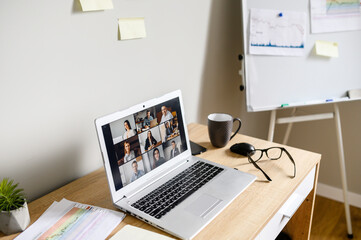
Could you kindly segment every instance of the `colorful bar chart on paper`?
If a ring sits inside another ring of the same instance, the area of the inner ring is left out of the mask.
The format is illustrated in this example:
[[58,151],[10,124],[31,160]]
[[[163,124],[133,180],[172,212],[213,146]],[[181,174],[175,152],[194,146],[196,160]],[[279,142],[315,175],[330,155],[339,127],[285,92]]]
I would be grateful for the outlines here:
[[51,240],[82,239],[92,240],[105,239],[111,232],[122,220],[125,216],[123,213],[93,206],[74,202],[64,199],[59,202],[54,202],[40,218],[16,238],[16,240],[41,239]]
[[312,33],[336,32],[343,31],[352,31],[361,29],[361,13],[360,0],[310,0],[311,14],[311,27]]
[[68,212],[46,232],[40,236],[39,240],[45,240],[68,239],[85,239],[89,233],[97,227],[96,223],[101,221],[105,216],[104,211],[99,210],[95,210],[91,207],[87,207],[86,209],[78,208],[79,207],[74,207]]
[[359,0],[326,0],[326,8],[327,14],[340,14],[355,13],[359,14],[360,12],[360,4]]

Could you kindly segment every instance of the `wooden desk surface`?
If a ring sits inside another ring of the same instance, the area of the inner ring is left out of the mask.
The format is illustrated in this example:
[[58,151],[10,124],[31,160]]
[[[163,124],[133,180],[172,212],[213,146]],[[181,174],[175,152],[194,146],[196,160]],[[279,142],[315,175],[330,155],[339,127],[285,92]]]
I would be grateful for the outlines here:
[[[293,164],[284,156],[276,161],[259,161],[260,167],[272,178],[272,182],[265,181],[263,174],[248,162],[247,158],[230,152],[229,148],[233,143],[247,142],[258,148],[264,148],[282,145],[238,134],[223,148],[215,148],[210,144],[206,125],[188,124],[189,139],[207,148],[207,152],[201,154],[200,157],[246,172],[251,173],[257,176],[257,180],[238,197],[218,216],[203,230],[194,239],[254,239],[272,217],[280,208],[313,167],[318,165],[322,155],[290,147],[286,147],[296,162],[297,174],[295,178],[290,178],[293,172]],[[63,197],[69,200],[101,207],[116,210],[112,203],[104,168],[101,168],[30,203],[29,208],[32,223],[55,201],[60,201]],[[292,220],[300,218],[304,222],[310,223],[312,216],[314,197],[314,191],[312,191],[307,199],[290,221],[292,231],[297,231],[296,239],[307,238],[309,229],[304,227],[297,229],[298,223],[292,224]],[[143,228],[169,236],[170,235],[128,215],[109,236],[114,235],[117,231],[127,224]],[[18,235],[14,234],[0,239],[12,239]],[[316,181],[318,174],[317,167],[316,174]]]

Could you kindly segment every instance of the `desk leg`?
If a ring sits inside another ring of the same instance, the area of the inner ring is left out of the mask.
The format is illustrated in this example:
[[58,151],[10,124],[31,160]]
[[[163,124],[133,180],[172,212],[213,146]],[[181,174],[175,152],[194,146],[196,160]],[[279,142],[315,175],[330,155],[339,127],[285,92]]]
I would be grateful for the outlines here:
[[283,230],[285,232],[290,236],[292,240],[305,239],[310,239],[311,233],[311,229],[315,202],[318,177],[319,169],[319,163],[316,166],[315,178],[314,183],[314,187],[301,205],[292,217]]

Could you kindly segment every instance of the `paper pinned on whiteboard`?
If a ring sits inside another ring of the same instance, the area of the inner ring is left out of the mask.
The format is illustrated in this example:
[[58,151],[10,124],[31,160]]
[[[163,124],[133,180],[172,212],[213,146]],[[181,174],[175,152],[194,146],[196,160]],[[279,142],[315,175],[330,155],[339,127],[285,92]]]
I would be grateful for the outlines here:
[[109,9],[113,9],[113,5],[112,0],[80,0],[80,3],[83,11],[96,11]]
[[265,55],[297,56],[303,56],[305,53],[306,31],[306,25],[307,21],[305,12],[287,11],[264,9],[258,9],[252,8],[250,11],[250,29],[249,52],[250,54]]
[[331,57],[336,57],[336,59],[339,55],[338,47],[338,43],[337,42],[321,41],[319,40],[315,42],[315,44],[316,54],[320,56]]
[[119,18],[118,21],[120,37],[120,40],[125,40],[141,38],[145,38],[146,36],[144,18]]

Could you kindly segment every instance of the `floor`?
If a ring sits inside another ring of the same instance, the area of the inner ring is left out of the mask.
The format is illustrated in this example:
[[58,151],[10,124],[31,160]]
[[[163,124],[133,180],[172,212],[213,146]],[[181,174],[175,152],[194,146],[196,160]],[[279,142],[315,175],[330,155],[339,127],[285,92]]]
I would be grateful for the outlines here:
[[[328,199],[317,195],[316,199],[311,232],[311,240],[336,240],[347,239],[347,228],[346,224],[344,204],[339,202]],[[361,240],[361,208],[350,207],[352,222],[352,226],[353,230],[354,240]]]

